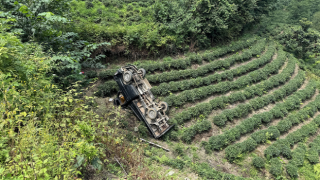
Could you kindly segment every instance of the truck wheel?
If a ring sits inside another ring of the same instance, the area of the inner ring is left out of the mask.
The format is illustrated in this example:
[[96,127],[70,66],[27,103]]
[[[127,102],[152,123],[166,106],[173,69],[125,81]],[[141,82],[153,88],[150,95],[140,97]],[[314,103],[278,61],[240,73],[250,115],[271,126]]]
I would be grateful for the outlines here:
[[128,83],[129,82],[132,80],[132,72],[131,71],[127,71],[125,72],[124,72],[123,76],[123,80]]
[[145,78],[146,72],[146,70],[142,68],[141,67],[138,71],[140,74],[141,72],[142,78]]
[[157,110],[154,108],[149,108],[147,112],[148,117],[153,120],[154,119],[157,117]]
[[167,103],[162,101],[161,103],[160,101],[160,106],[163,111],[163,112],[167,112],[169,110],[168,105]]

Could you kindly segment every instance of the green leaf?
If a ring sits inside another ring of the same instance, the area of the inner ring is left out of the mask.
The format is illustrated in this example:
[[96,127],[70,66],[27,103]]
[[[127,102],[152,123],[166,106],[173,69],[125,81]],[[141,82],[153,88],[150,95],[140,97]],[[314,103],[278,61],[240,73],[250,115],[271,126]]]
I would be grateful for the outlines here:
[[76,159],[76,164],[74,165],[76,169],[77,168],[80,167],[83,163],[85,160],[84,156],[82,156],[78,155]]
[[101,170],[102,168],[103,162],[102,164],[101,160],[97,157],[93,159],[91,163],[96,169]]
[[24,5],[20,7],[19,10],[21,13],[26,14],[29,12],[28,7],[25,5]]

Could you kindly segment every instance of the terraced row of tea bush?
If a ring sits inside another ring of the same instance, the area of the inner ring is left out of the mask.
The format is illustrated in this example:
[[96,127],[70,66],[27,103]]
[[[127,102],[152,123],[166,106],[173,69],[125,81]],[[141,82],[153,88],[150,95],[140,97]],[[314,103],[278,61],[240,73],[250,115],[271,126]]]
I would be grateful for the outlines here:
[[[212,52],[208,52],[201,54],[193,54],[186,58],[177,59],[173,59],[170,57],[166,58],[165,57],[163,61],[149,61],[142,63],[135,63],[139,68],[143,68],[149,73],[153,73],[156,71],[177,70],[180,69],[188,69],[193,64],[202,64],[203,61],[208,62],[210,62],[216,60],[217,58],[227,54],[230,53],[238,51],[248,47],[252,45],[257,41],[257,37],[254,37],[250,39],[239,40],[227,46],[221,47],[216,49]],[[110,79],[112,78],[117,69],[109,69],[99,73],[98,77],[103,80]]]
[[[176,125],[164,138],[176,143],[181,142],[186,146],[197,146],[206,153],[209,157],[213,151],[222,151],[223,156],[218,158],[224,158],[231,163],[241,160],[244,155],[249,154],[258,149],[263,149],[263,155],[255,156],[252,161],[252,166],[259,169],[266,168],[275,178],[285,172],[287,176],[293,178],[298,176],[298,168],[302,166],[305,158],[311,163],[319,162],[320,145],[312,142],[309,147],[303,143],[305,139],[315,134],[319,127],[320,123],[318,116],[312,119],[320,109],[320,96],[317,89],[318,83],[306,77],[305,71],[299,69],[298,60],[284,51],[282,47],[271,41],[254,37],[247,41],[240,41],[231,46],[223,47],[214,51],[190,56],[184,59],[173,60],[150,64],[140,65],[148,70],[147,78],[152,86],[152,93],[162,100],[168,103],[171,109],[169,113],[170,118],[169,123]],[[202,177],[210,175],[224,176],[233,179],[242,178],[214,170],[209,170],[211,166],[203,162],[196,165],[189,165],[191,159],[179,157],[184,155],[183,147],[176,151],[179,156],[175,158],[150,156],[156,161],[180,170],[187,166]],[[117,91],[117,85],[112,81],[107,81],[99,87],[98,95],[105,96]],[[284,166],[280,158],[285,158],[290,161]],[[207,171],[203,172],[198,168],[204,166]],[[191,68],[191,64],[199,64],[197,68]],[[206,138],[201,137],[206,132]]]
[[[161,73],[152,75],[146,75],[146,77],[151,84],[178,80],[193,77],[204,76],[210,73],[214,73],[216,70],[224,68],[229,68],[237,62],[242,62],[248,60],[252,57],[257,55],[263,51],[265,48],[266,39],[262,39],[257,42],[253,39],[249,41],[243,41],[239,42],[240,44],[247,43],[253,44],[252,43],[256,42],[252,47],[246,50],[240,54],[235,54],[225,60],[221,60],[213,61],[207,64],[203,65],[196,69],[191,69],[191,68],[183,70],[176,70],[172,68],[171,71]],[[105,96],[117,91],[117,84],[113,81],[107,81],[99,86],[96,95],[101,96]],[[192,61],[196,62],[201,63],[203,59],[201,53],[200,55],[196,55],[185,59],[179,60],[174,61],[178,61],[191,62],[187,64],[191,65]],[[216,81],[221,81],[221,79],[226,79],[229,75],[225,74],[211,76],[206,79],[210,81],[210,83]],[[106,71],[109,77],[112,77],[116,71],[116,69]],[[154,92],[158,92],[156,91],[160,88],[155,88]],[[237,45],[240,47],[246,47],[241,45]],[[191,60],[189,59],[200,59],[198,60]],[[107,78],[100,78],[102,79],[108,79]],[[189,84],[186,80],[186,83]],[[239,48],[238,50],[243,48]]]

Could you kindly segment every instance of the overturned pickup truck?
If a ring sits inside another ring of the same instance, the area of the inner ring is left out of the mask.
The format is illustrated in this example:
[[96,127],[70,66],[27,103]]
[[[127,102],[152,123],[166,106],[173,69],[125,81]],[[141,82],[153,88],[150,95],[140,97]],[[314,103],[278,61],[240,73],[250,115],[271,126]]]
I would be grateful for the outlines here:
[[144,121],[149,130],[155,138],[158,138],[165,134],[168,130],[172,128],[168,123],[169,118],[166,114],[168,111],[168,105],[166,102],[162,102],[158,103],[154,101],[155,99],[151,91],[150,92],[151,86],[146,78],[145,79],[146,72],[144,68],[139,69],[133,65],[130,65],[119,68],[114,76],[114,79],[117,83],[120,89],[114,101],[115,105],[121,105],[122,108],[130,107],[134,113],[140,120]]

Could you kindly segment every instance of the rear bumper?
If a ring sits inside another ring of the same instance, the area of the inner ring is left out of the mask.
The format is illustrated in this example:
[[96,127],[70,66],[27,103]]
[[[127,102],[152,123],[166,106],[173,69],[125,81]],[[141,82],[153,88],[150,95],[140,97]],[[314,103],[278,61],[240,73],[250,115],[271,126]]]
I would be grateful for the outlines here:
[[157,136],[150,126],[150,125],[142,114],[140,110],[137,106],[134,101],[131,101],[128,105],[132,110],[137,117],[146,124],[147,127],[149,131],[153,136],[155,139],[156,137],[156,139],[161,137],[162,136],[171,129],[174,125],[169,126],[165,131],[161,132],[161,134]]

